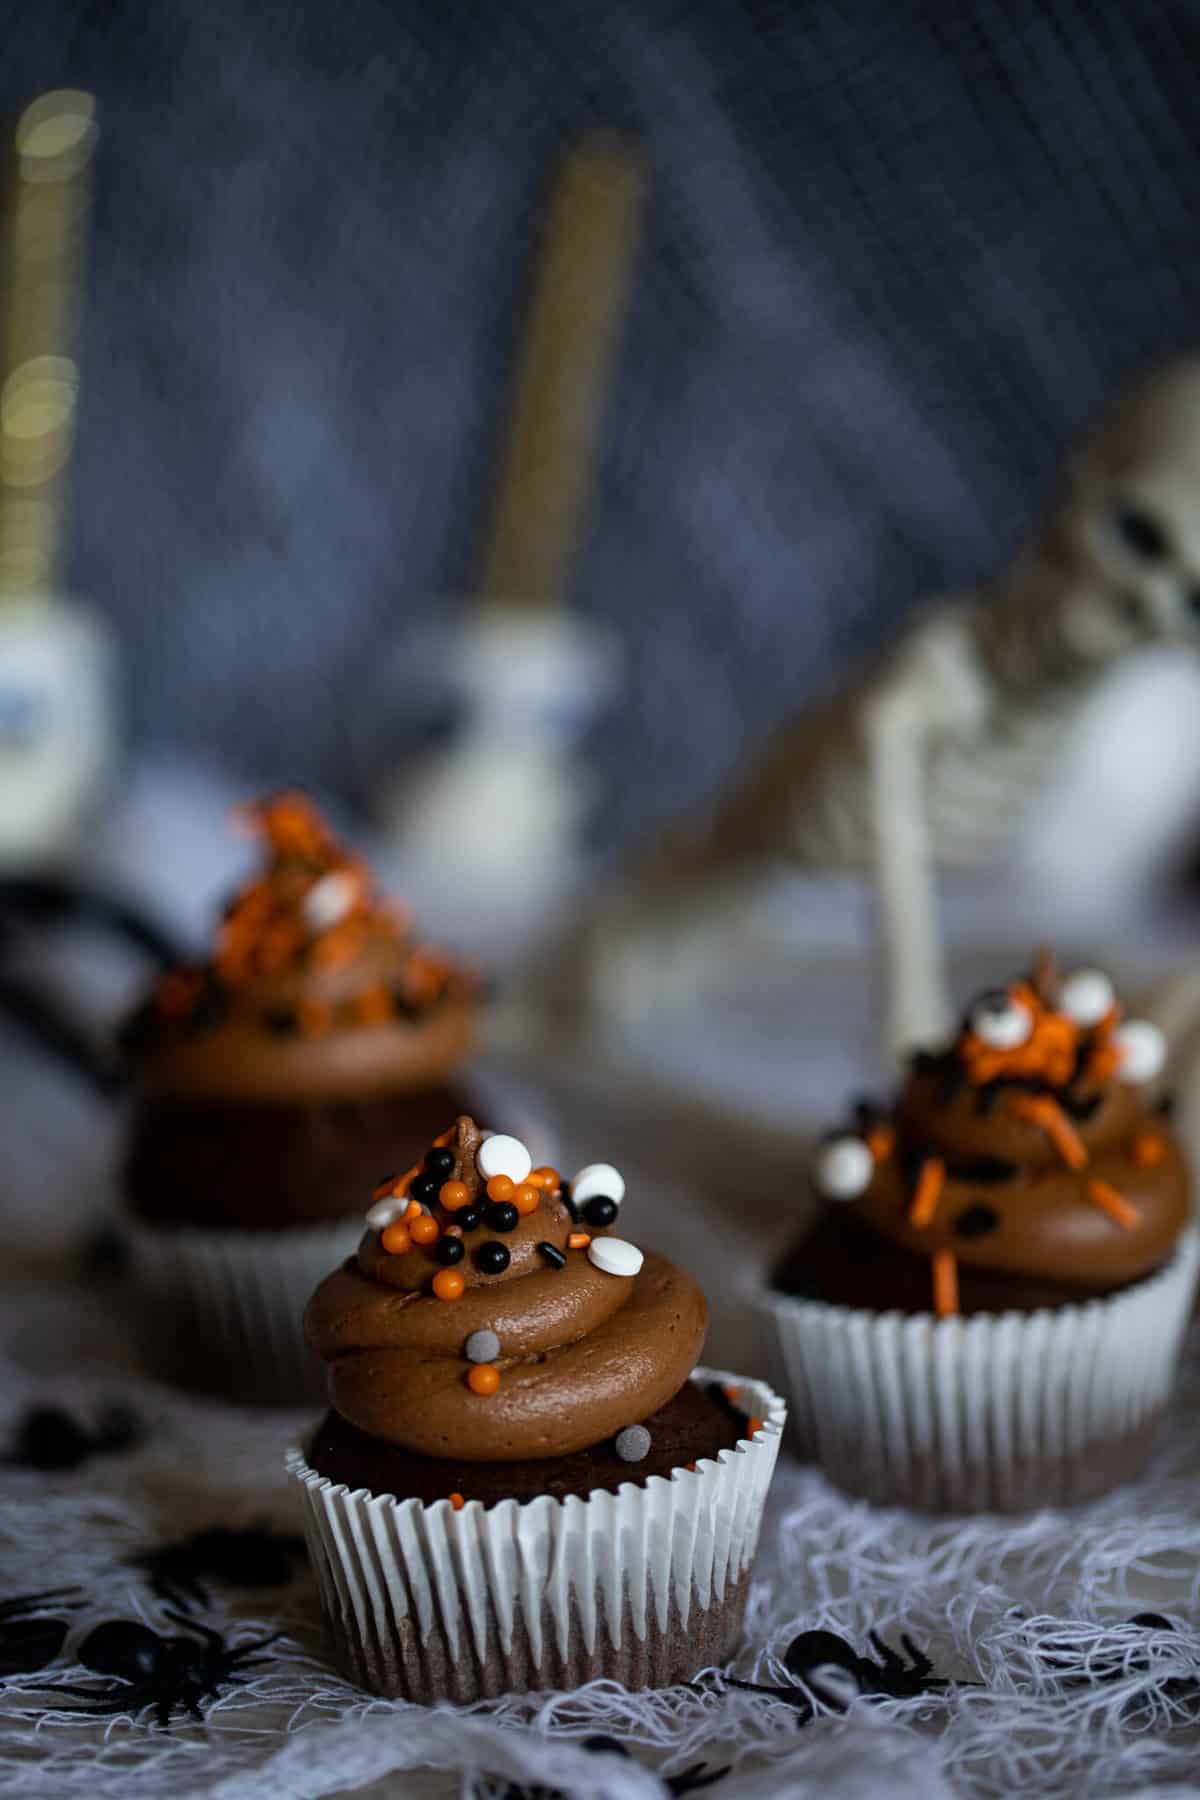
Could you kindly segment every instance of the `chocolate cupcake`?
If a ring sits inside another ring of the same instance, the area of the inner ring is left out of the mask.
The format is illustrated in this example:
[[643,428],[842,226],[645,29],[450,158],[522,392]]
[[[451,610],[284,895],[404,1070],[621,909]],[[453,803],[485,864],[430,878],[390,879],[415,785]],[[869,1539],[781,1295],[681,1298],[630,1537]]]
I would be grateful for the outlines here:
[[1123,1020],[1110,983],[1098,970],[1058,978],[1045,961],[1034,977],[978,997],[946,1052],[918,1057],[893,1108],[858,1107],[853,1124],[821,1145],[813,1173],[822,1213],[774,1273],[770,1301],[801,1423],[811,1451],[838,1485],[874,1500],[940,1510],[1014,1510],[1086,1500],[1134,1476],[1146,1458],[1167,1401],[1196,1277],[1199,1235],[1189,1221],[1189,1172],[1164,1112],[1145,1092],[1162,1066],[1162,1040],[1153,1025]]
[[707,1325],[704,1297],[683,1270],[616,1235],[625,1185],[612,1165],[589,1165],[568,1188],[511,1136],[484,1136],[462,1115],[413,1171],[378,1194],[356,1255],[320,1284],[306,1311],[308,1339],[330,1366],[332,1410],[290,1468],[304,1495],[306,1527],[338,1663],[352,1680],[379,1694],[465,1702],[510,1691],[572,1685],[603,1675],[633,1686],[668,1685],[732,1654],[739,1634],[759,1524],[784,1416],[781,1402],[762,1384],[693,1369]]
[[378,895],[365,864],[343,848],[304,796],[288,793],[243,809],[242,818],[264,845],[264,866],[232,896],[207,959],[171,970],[150,994],[128,1029],[137,1093],[123,1185],[143,1294],[157,1297],[169,1328],[155,1337],[175,1376],[242,1397],[300,1399],[320,1372],[299,1335],[298,1317],[315,1278],[357,1240],[363,1188],[412,1160],[441,1121],[472,1100],[460,1074],[476,1035],[477,987],[474,977],[416,942],[401,911]]

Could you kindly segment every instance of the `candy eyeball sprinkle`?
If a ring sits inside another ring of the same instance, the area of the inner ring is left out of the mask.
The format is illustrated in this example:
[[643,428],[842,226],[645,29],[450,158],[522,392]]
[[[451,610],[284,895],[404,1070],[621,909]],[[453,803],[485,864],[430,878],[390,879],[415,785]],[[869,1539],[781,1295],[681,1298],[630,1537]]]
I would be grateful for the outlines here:
[[846,1135],[827,1140],[818,1153],[813,1171],[815,1186],[824,1197],[831,1200],[846,1201],[859,1197],[869,1186],[874,1173],[874,1159],[868,1146],[861,1138]]
[[1121,1058],[1118,1074],[1126,1081],[1144,1083],[1154,1080],[1165,1066],[1167,1049],[1165,1036],[1157,1025],[1145,1020],[1129,1020],[1117,1028],[1113,1036]]
[[1032,1035],[1033,1019],[1030,1010],[1021,1000],[1004,990],[992,990],[980,996],[971,1007],[968,1023],[971,1030],[989,1048],[1000,1050],[1016,1049],[1026,1043]]
[[517,1184],[523,1183],[531,1172],[532,1158],[526,1146],[517,1138],[504,1134],[493,1134],[484,1139],[476,1154],[477,1168],[485,1181],[499,1175],[505,1175]]
[[1083,1028],[1095,1027],[1112,1012],[1116,998],[1112,982],[1101,970],[1083,969],[1072,973],[1065,977],[1060,984],[1056,1007]]
[[571,1197],[578,1206],[597,1195],[609,1198],[619,1207],[625,1195],[625,1181],[613,1165],[601,1162],[585,1165],[576,1175],[570,1183]]

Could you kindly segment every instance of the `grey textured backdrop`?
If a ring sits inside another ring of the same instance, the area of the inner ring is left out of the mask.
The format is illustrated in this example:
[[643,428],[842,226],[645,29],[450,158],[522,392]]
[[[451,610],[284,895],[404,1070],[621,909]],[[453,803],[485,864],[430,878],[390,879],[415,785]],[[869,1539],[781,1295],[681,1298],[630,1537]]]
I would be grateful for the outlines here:
[[436,689],[408,650],[467,580],[541,179],[555,142],[582,122],[614,121],[644,134],[654,163],[654,212],[607,433],[600,492],[575,599],[616,626],[628,649],[631,680],[589,745],[605,783],[595,830],[612,845],[702,794],[740,750],[923,593],[984,573],[1028,522],[1063,441],[1127,370],[1190,339],[1199,316],[1200,111],[1195,102],[1200,12],[1192,0],[806,0],[599,0],[391,0],[6,0],[0,90],[9,105],[66,80],[98,91],[103,129],[70,564],[73,581],[113,618],[128,653],[130,725],[140,742],[233,755],[250,775],[324,781],[352,802],[429,728]]

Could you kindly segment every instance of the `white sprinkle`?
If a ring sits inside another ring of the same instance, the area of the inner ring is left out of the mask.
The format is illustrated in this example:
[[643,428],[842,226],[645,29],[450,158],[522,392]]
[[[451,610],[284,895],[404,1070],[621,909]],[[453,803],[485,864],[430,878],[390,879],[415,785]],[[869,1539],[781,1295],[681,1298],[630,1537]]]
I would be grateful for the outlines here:
[[651,1448],[652,1438],[648,1429],[642,1425],[632,1425],[621,1430],[617,1435],[614,1442],[614,1448],[617,1455],[623,1461],[632,1463],[643,1460]]
[[1111,980],[1100,970],[1084,969],[1072,973],[1062,980],[1057,997],[1057,1008],[1085,1029],[1095,1026],[1109,1014],[1115,1002],[1115,993]]
[[643,1253],[635,1245],[624,1239],[606,1236],[594,1239],[588,1249],[588,1256],[593,1265],[607,1273],[627,1277],[635,1276],[641,1270],[644,1260]]
[[874,1159],[866,1142],[859,1137],[846,1135],[831,1139],[820,1149],[814,1165],[813,1178],[818,1191],[827,1199],[843,1201],[854,1199],[867,1190],[874,1173]]
[[498,1335],[490,1329],[482,1328],[470,1334],[464,1343],[464,1354],[467,1360],[476,1364],[494,1362],[500,1353],[500,1341]]
[[335,870],[318,879],[303,898],[302,908],[305,924],[314,935],[328,930],[348,914],[358,898],[359,886],[357,878],[351,872]]
[[579,1171],[570,1183],[571,1199],[580,1205],[589,1198],[601,1195],[609,1197],[619,1206],[625,1194],[625,1182],[617,1169],[611,1164],[600,1162],[587,1165]]
[[516,1183],[524,1182],[532,1169],[532,1158],[524,1144],[512,1135],[494,1134],[481,1143],[476,1155],[476,1162],[479,1171],[486,1181],[497,1175],[506,1175]]
[[1027,1042],[1032,1034],[1033,1018],[1029,1008],[1021,1001],[1001,990],[977,1000],[971,1011],[969,1021],[971,1030],[988,1047],[1001,1050],[1015,1049]]
[[1166,1041],[1162,1030],[1150,1021],[1129,1020],[1118,1027],[1114,1033],[1114,1040],[1121,1052],[1120,1077],[1126,1081],[1142,1083],[1154,1080],[1162,1070],[1166,1061]]
[[406,1198],[386,1197],[370,1206],[365,1216],[366,1223],[374,1229],[381,1231],[396,1220],[407,1208],[408,1202]]

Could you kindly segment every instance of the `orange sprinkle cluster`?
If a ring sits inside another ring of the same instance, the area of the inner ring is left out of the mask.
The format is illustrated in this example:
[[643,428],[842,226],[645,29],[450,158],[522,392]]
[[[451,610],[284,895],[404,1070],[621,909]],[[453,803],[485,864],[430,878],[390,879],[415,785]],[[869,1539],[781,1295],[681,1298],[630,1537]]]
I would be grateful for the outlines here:
[[957,1048],[970,1082],[981,1085],[1003,1078],[1043,1078],[1056,1087],[1066,1084],[1076,1071],[1081,1027],[1067,1015],[1053,1010],[1029,982],[1017,982],[1008,989],[1010,999],[1027,1010],[1033,1023],[1030,1036],[1023,1044],[1010,1048],[998,1048],[988,1044],[969,1027],[961,1034]]

